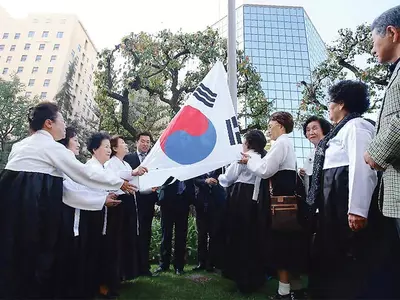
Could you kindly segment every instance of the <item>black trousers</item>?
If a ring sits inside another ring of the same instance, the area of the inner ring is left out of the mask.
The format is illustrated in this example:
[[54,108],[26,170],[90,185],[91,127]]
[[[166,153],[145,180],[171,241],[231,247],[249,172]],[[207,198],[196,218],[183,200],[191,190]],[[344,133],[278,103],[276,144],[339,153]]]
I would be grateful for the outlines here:
[[185,263],[186,241],[187,239],[188,223],[189,206],[182,197],[183,196],[176,196],[183,199],[177,199],[172,203],[166,203],[161,206],[161,221],[162,235],[161,248],[160,267],[164,269],[168,269],[170,265],[170,260],[172,252],[172,245],[173,229],[175,225],[174,261],[174,268],[181,270],[184,268]]
[[150,252],[151,234],[152,234],[151,225],[153,221],[154,213],[154,207],[155,203],[150,197],[154,195],[139,195],[136,200],[137,201],[139,217],[139,264],[140,274],[144,274],[150,271],[150,260],[149,256]]

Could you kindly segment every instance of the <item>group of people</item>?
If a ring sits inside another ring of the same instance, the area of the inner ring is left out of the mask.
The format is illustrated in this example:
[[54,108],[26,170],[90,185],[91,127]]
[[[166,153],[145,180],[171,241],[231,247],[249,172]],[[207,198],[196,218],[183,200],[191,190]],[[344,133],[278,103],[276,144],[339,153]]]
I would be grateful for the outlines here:
[[[41,299],[92,298],[99,294],[109,298],[117,297],[120,282],[142,276],[150,276],[149,252],[155,203],[160,204],[162,237],[158,273],[168,271],[171,265],[172,241],[175,237],[173,266],[177,276],[184,272],[188,218],[191,203],[195,205],[198,234],[198,265],[195,270],[221,270],[223,276],[235,281],[239,290],[245,293],[255,291],[264,284],[267,274],[275,274],[279,281],[275,299],[312,299],[397,298],[396,285],[398,278],[400,231],[400,123],[399,119],[400,77],[400,5],[380,15],[372,24],[373,50],[381,63],[392,62],[390,78],[375,129],[372,121],[362,118],[370,107],[368,88],[362,81],[343,80],[329,88],[329,122],[321,117],[311,116],[303,125],[304,134],[315,147],[302,168],[298,171],[294,146],[289,136],[294,127],[293,116],[287,112],[275,112],[270,118],[268,134],[273,146],[266,152],[266,138],[260,130],[250,130],[244,136],[242,156],[240,160],[222,168],[185,181],[170,179],[162,186],[143,191],[137,191],[138,177],[149,171],[141,165],[150,150],[151,136],[147,133],[138,134],[136,152],[130,153],[122,137],[99,132],[91,135],[86,146],[92,157],[84,165],[76,159],[80,147],[75,130],[65,126],[63,118],[56,105],[48,102],[39,103],[28,113],[31,136],[13,145],[7,165],[0,175],[0,299],[37,298]],[[303,287],[302,274],[308,274],[308,284]]]

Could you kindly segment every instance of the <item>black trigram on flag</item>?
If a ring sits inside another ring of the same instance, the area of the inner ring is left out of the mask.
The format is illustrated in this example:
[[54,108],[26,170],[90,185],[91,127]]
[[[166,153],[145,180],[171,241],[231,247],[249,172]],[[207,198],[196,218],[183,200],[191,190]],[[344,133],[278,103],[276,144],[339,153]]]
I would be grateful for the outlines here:
[[200,83],[200,84],[193,93],[194,97],[208,107],[212,108],[214,106],[217,95],[217,94],[212,92],[209,88],[207,88],[204,84]]
[[240,135],[239,128],[237,120],[235,116],[234,116],[230,119],[226,120],[226,124],[229,138],[230,142],[231,145],[242,144],[241,136]]

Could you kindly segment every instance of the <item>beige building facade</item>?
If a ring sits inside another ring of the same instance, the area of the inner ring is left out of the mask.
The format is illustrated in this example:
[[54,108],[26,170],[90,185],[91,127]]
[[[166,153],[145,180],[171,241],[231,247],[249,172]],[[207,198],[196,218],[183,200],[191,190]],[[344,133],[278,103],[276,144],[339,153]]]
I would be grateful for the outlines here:
[[94,75],[97,65],[97,50],[84,27],[75,15],[53,14],[30,14],[26,18],[16,19],[10,16],[4,8],[0,7],[0,77],[7,80],[15,73],[26,86],[26,94],[30,97],[38,96],[42,100],[52,101],[64,82],[71,62],[76,60],[76,71],[72,82],[73,106],[73,113],[83,125],[89,125],[97,124],[99,120],[98,111],[94,98],[95,94]]

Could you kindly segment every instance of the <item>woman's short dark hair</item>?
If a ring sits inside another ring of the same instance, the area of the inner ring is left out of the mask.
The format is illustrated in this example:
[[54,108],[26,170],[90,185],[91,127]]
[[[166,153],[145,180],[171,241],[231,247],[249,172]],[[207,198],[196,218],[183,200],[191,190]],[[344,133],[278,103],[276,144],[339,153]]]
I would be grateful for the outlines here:
[[113,149],[118,147],[118,143],[119,139],[122,139],[122,136],[120,135],[115,135],[111,137],[110,141],[111,151],[112,151],[111,153],[111,157],[115,156],[116,155],[116,151]]
[[332,127],[331,123],[329,123],[326,119],[316,116],[310,116],[305,122],[303,125],[303,132],[305,137],[308,137],[306,136],[307,128],[308,124],[312,122],[317,122],[319,123],[322,130],[324,136],[328,134],[330,131]]
[[110,136],[107,133],[103,132],[99,132],[92,134],[89,138],[87,144],[87,150],[92,154],[94,154],[94,150],[96,150],[100,147],[103,140],[110,140]]
[[252,149],[253,150],[261,155],[262,155],[267,142],[264,133],[259,130],[249,130],[244,136],[245,139],[247,144],[248,149]]
[[287,134],[292,132],[294,127],[294,122],[293,117],[290,113],[281,111],[280,111],[272,114],[270,119],[271,121],[275,121],[277,122],[284,127]]
[[50,120],[55,121],[57,117],[57,113],[59,112],[58,106],[56,104],[49,102],[42,102],[34,107],[30,108],[28,116],[29,128],[33,131],[35,132],[42,129],[46,120]]
[[340,104],[344,103],[344,108],[350,113],[355,113],[364,114],[369,108],[370,104],[368,88],[366,84],[360,81],[350,80],[343,80],[334,85],[330,87],[328,92],[332,102]]
[[65,128],[66,135],[65,133],[65,138],[58,141],[58,142],[62,144],[66,147],[68,148],[69,143],[70,139],[76,136],[77,134],[75,127],[69,126]]

